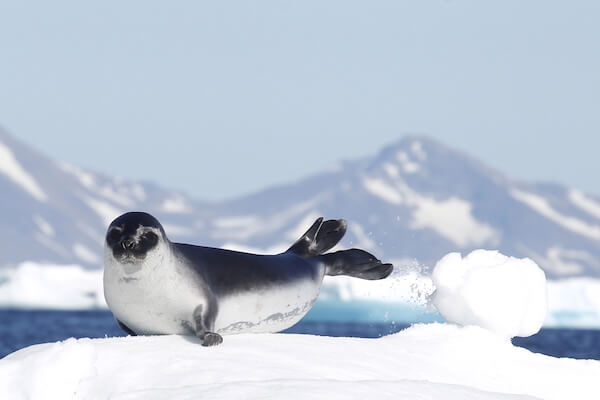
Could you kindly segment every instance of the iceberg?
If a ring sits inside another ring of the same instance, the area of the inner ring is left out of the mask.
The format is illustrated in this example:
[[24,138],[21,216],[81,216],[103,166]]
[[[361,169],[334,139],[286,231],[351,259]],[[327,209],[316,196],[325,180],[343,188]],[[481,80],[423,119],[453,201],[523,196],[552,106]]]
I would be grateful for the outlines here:
[[0,268],[0,307],[7,308],[32,309],[53,309],[68,310],[103,309],[107,308],[103,293],[102,270],[89,270],[77,265],[41,264],[27,261],[11,268]]

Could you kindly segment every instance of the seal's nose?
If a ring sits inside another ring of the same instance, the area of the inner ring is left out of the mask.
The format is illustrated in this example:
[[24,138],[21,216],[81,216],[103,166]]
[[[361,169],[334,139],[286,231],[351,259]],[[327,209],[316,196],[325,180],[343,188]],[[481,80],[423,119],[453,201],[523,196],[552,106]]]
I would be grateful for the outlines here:
[[123,249],[132,249],[134,248],[136,243],[134,239],[132,238],[125,238],[121,243],[121,247],[122,245]]

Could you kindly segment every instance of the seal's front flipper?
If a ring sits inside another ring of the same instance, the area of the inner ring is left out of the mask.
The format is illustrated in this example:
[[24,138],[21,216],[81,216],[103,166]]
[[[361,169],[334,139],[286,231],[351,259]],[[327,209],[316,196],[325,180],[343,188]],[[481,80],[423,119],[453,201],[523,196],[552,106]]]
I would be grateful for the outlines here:
[[224,341],[223,340],[222,336],[217,333],[211,332],[206,332],[204,336],[202,345],[205,346],[215,346],[220,344]]
[[355,277],[368,280],[374,280],[383,279],[390,275],[393,270],[393,265],[383,263],[371,254],[363,250],[357,249],[349,249],[327,254],[318,257],[326,265],[326,275],[343,275]]
[[137,334],[132,330],[120,321],[118,319],[116,320],[120,328],[124,331],[129,335],[133,336],[137,336]]
[[202,346],[214,346],[223,342],[223,338],[217,333],[213,332],[217,309],[215,301],[209,302],[209,307],[204,307],[200,305],[196,307],[193,314],[195,325],[195,334],[203,341]]

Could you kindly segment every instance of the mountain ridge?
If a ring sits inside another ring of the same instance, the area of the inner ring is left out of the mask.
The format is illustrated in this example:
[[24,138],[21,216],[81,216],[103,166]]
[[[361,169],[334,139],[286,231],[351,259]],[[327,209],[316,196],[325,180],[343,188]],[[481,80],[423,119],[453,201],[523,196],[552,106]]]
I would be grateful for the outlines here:
[[102,247],[104,231],[108,222],[122,212],[136,209],[154,213],[163,223],[170,238],[176,241],[253,251],[277,251],[286,249],[317,216],[349,219],[348,236],[340,243],[344,247],[362,247],[401,265],[416,262],[430,267],[444,254],[454,251],[467,252],[480,247],[499,249],[505,254],[533,258],[552,279],[579,276],[600,276],[600,199],[556,183],[525,183],[514,180],[469,154],[450,148],[427,136],[408,135],[386,146],[375,155],[354,160],[341,160],[333,168],[291,182],[274,185],[247,195],[218,202],[202,201],[180,192],[163,189],[160,185],[113,177],[55,161],[0,130],[0,148],[4,161],[0,162],[0,188],[4,194],[1,211],[5,224],[0,229],[0,238],[12,251],[0,255],[0,266],[12,265],[24,260],[58,263],[78,263],[90,268],[98,268],[102,262]]

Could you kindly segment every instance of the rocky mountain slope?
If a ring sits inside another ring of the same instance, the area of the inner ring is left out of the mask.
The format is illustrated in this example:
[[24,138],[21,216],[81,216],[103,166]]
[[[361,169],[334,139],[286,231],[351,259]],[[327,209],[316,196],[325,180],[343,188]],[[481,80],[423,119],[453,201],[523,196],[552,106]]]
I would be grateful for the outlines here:
[[431,267],[436,260],[450,251],[466,252],[478,248],[498,249],[513,256],[534,258],[552,279],[573,276],[600,276],[600,199],[557,184],[531,184],[513,181],[474,158],[425,137],[405,137],[371,157],[341,162],[335,168],[307,178],[220,203],[205,203],[184,194],[167,190],[153,184],[111,177],[54,161],[20,142],[6,132],[0,131],[0,167],[1,215],[0,236],[4,250],[0,255],[0,265],[7,266],[26,260],[81,264],[93,268],[101,266],[103,235],[109,221],[126,210],[144,210],[154,214],[163,222],[171,240],[254,251],[277,252],[285,249],[320,215],[330,218],[347,218],[350,229],[340,246],[359,246],[400,265],[417,263]]

